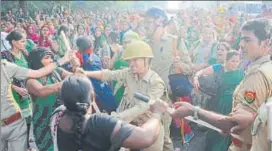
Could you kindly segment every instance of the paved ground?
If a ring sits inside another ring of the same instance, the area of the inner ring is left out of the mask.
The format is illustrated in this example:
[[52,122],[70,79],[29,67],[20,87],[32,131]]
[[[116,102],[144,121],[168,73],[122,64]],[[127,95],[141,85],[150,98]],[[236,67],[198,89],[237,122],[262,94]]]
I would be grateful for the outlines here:
[[176,148],[176,151],[178,151],[177,148],[181,150],[180,151],[205,151],[205,143],[206,137],[205,132],[204,132],[193,130],[195,135],[194,136],[190,143],[188,144],[182,145],[181,140],[173,140],[174,148]]

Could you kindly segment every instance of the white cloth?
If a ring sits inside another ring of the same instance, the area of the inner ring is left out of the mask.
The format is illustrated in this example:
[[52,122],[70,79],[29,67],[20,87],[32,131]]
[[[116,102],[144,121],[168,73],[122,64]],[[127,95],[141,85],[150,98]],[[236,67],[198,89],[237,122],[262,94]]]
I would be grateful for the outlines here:
[[11,45],[9,43],[6,39],[6,38],[8,34],[9,33],[4,32],[1,32],[1,52],[6,50],[10,50],[11,49]]

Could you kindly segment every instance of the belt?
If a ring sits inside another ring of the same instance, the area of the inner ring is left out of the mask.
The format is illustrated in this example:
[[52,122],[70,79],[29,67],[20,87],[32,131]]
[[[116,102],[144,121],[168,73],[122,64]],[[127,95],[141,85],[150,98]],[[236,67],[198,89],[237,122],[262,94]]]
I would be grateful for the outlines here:
[[237,148],[242,148],[244,144],[248,149],[250,149],[252,145],[250,144],[246,144],[240,140],[234,137],[231,138],[231,139],[234,146],[239,147]]
[[1,126],[6,126],[20,119],[21,119],[21,114],[22,113],[18,112],[5,119],[1,120]]

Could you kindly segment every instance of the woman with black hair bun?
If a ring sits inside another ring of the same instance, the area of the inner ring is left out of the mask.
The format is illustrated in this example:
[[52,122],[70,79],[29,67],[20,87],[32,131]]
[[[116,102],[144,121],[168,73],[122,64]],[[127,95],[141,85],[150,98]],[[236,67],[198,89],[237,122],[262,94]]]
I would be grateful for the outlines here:
[[160,121],[158,117],[165,109],[160,107],[160,105],[156,104],[151,105],[152,118],[151,118],[144,124],[140,127],[132,126],[134,125],[124,123],[106,114],[94,114],[92,115],[88,114],[91,104],[91,102],[94,98],[94,89],[86,76],[79,74],[75,74],[66,78],[63,82],[61,89],[61,96],[64,104],[55,110],[51,119],[51,135],[53,136],[54,146],[54,151],[83,151],[87,150],[98,151],[118,151],[122,146],[127,148],[138,149],[147,148],[155,142],[159,134],[160,129],[159,125]]

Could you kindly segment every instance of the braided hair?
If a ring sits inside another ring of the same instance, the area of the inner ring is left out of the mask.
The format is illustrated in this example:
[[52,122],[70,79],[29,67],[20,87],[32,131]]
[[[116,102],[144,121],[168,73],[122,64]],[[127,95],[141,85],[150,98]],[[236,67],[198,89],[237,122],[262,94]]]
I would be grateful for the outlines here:
[[88,78],[85,76],[81,74],[74,74],[65,79],[63,82],[61,90],[61,96],[65,106],[66,106],[67,110],[66,112],[68,112],[73,115],[74,115],[72,131],[75,131],[74,136],[75,134],[74,140],[77,146],[77,151],[82,151],[82,147],[83,125],[85,121],[85,115],[90,106],[90,101],[92,96],[93,88]]

